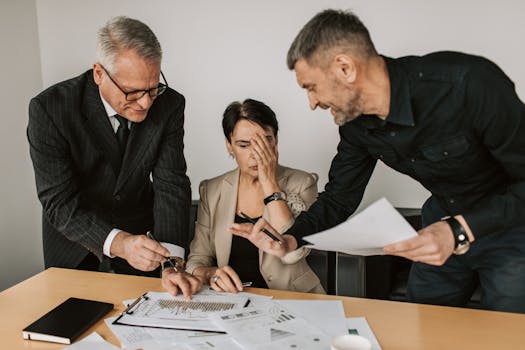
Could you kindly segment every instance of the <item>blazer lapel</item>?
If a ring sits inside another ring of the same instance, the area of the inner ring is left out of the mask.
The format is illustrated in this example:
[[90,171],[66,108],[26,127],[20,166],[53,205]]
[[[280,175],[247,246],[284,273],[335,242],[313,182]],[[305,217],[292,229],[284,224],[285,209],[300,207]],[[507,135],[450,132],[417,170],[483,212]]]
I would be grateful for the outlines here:
[[220,197],[217,208],[217,213],[215,217],[216,225],[215,240],[217,264],[220,267],[224,266],[228,264],[231,251],[232,235],[228,230],[234,222],[235,211],[237,203],[237,199],[239,178],[239,168],[226,175],[221,184]]
[[91,137],[95,146],[99,149],[102,154],[108,158],[117,177],[121,161],[118,143],[112,127],[102,103],[99,93],[98,86],[94,83],[91,70],[87,74],[91,71],[91,76],[87,76],[87,84],[82,105],[82,110],[85,117],[87,130]]

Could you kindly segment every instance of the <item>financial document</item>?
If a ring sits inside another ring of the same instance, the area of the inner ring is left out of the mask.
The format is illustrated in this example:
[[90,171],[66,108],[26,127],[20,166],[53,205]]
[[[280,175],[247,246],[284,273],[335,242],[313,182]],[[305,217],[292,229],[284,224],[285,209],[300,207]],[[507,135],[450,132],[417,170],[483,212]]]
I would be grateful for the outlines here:
[[404,240],[417,236],[417,232],[412,227],[394,207],[389,203],[387,199],[382,198],[342,223],[330,229],[311,235],[302,238],[312,244],[307,247],[319,250],[341,252],[354,255],[383,255],[383,247],[389,244]]
[[139,298],[135,306],[125,312],[113,322],[116,324],[134,326],[187,330],[215,332],[225,332],[209,319],[209,315],[218,311],[242,309],[249,304],[249,298],[244,295],[207,291],[192,296],[192,300],[186,302],[182,295],[174,296],[167,293],[150,292]]
[[263,350],[287,350],[291,349],[312,350],[329,350],[331,337],[321,329],[292,312],[279,302],[272,301],[267,303],[266,307],[258,308],[251,307],[236,311],[226,311],[212,314],[212,317],[240,346],[246,349]]

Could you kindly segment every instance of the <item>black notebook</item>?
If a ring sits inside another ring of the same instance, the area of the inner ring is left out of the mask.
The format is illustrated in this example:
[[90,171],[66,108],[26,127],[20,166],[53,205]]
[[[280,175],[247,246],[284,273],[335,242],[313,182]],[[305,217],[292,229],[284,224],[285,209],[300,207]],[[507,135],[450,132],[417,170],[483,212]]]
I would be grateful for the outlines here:
[[23,330],[23,339],[38,340],[54,342],[66,344],[70,344],[78,337],[106,314],[113,309],[113,304],[97,301],[75,298],[70,298],[65,301],[38,319]]

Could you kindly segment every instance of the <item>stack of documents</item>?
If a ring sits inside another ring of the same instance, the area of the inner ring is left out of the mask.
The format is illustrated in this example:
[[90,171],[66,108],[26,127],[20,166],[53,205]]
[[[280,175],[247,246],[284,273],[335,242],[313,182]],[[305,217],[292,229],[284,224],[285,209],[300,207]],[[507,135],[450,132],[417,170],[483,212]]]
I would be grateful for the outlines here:
[[341,252],[354,255],[383,255],[383,247],[389,244],[404,240],[417,236],[417,232],[412,227],[394,207],[384,197],[371,205],[359,213],[351,217],[346,221],[332,228],[319,233],[303,237],[303,239],[311,243],[308,247],[319,250]]
[[[187,304],[187,308],[176,303],[183,300],[182,296],[172,296],[167,293],[148,292],[144,295],[149,298],[141,300],[124,318],[129,324],[124,326],[118,319],[124,316],[107,318],[105,322],[126,349],[161,350],[173,349],[177,350],[258,349],[330,349],[330,341],[333,337],[349,332],[341,300],[283,300],[275,301],[268,297],[243,292],[236,294],[220,293],[210,290],[203,290],[192,298],[193,304]],[[178,322],[185,319],[190,320],[198,318],[199,325],[204,324],[206,328],[212,327],[214,331],[167,329],[166,324],[171,328],[176,327]],[[224,311],[205,311],[206,316],[200,311],[218,301],[223,304]],[[150,326],[139,326],[146,321]],[[246,304],[246,300],[250,300],[247,307],[242,306]],[[160,310],[162,304],[166,310]],[[165,303],[167,299],[173,303]],[[124,302],[130,304],[133,300]],[[235,305],[230,307],[225,304]]]

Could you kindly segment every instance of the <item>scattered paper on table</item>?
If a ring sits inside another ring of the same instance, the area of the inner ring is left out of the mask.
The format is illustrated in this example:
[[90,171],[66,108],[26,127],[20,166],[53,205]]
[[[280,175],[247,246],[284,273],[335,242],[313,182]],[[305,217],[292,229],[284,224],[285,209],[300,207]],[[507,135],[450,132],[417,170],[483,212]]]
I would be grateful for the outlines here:
[[367,321],[365,317],[351,317],[347,319],[348,333],[352,334],[356,333],[361,336],[367,338],[372,344],[372,350],[382,350],[378,342]]
[[278,302],[269,302],[267,308],[247,308],[240,310],[233,310],[215,313],[211,317],[231,336],[242,346],[248,349],[265,350],[269,349],[278,350],[300,349],[305,350],[329,349],[330,340],[330,336],[317,327],[291,312]]
[[247,305],[249,299],[245,296],[225,293],[200,293],[193,295],[191,301],[185,301],[182,295],[173,296],[168,293],[148,292],[145,297],[128,313],[124,313],[115,320],[115,324],[135,326],[192,330],[222,332],[224,331],[217,327],[208,317],[211,313],[224,310],[241,309]]
[[346,333],[346,319],[342,302],[338,300],[279,300],[278,302],[293,313],[319,328],[332,337]]
[[307,241],[311,243],[310,247],[318,250],[331,251],[336,251],[354,255],[383,255],[383,247],[389,244],[404,240],[417,236],[417,232],[412,227],[394,207],[384,197],[369,206],[359,213],[351,217],[344,222],[332,228],[319,233],[303,237]]

